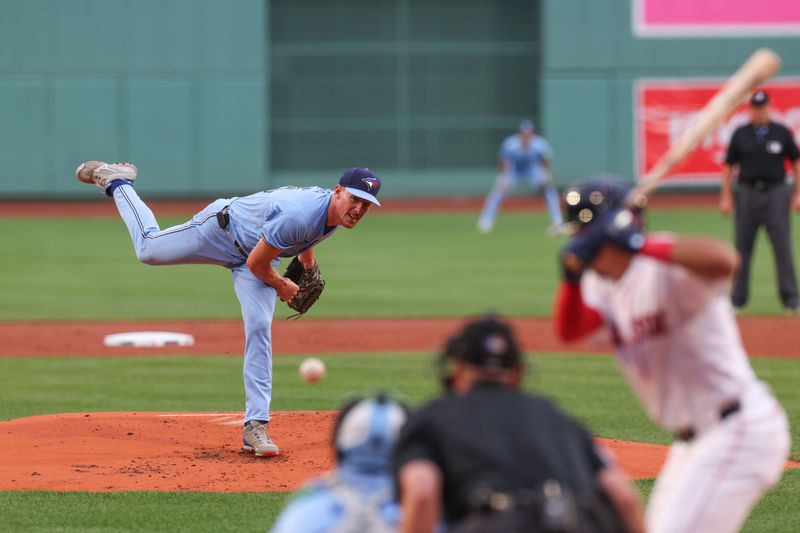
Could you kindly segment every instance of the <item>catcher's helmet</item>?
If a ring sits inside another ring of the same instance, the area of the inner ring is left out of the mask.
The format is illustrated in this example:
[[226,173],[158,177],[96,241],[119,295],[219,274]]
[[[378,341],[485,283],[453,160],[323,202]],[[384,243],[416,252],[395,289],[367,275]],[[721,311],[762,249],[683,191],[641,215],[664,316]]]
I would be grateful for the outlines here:
[[585,181],[572,185],[565,190],[562,201],[565,213],[565,219],[571,233],[578,233],[587,225],[591,223],[604,213],[622,207],[625,199],[632,188],[632,184],[624,181],[620,178],[615,176],[603,176],[591,178]]
[[385,393],[379,393],[373,397],[356,399],[347,403],[341,410],[334,429],[333,442],[337,457],[340,463],[364,471],[385,471],[391,468],[391,453],[401,428],[411,412],[405,405],[389,398]]

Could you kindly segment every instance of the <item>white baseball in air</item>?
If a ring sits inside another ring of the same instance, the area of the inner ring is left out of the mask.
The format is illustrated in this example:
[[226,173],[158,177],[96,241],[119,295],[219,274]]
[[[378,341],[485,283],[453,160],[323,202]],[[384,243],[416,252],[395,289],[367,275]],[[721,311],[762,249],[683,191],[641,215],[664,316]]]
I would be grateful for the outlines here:
[[326,371],[325,365],[323,361],[315,357],[310,357],[305,359],[304,359],[300,365],[299,370],[300,375],[307,383],[312,384],[317,382],[324,378]]

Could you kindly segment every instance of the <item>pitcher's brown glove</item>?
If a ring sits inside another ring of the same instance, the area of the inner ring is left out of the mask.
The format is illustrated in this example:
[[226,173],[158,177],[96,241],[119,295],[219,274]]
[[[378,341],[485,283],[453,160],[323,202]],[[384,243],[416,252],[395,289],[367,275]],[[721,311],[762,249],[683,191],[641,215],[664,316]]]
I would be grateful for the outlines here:
[[298,259],[294,257],[287,267],[284,276],[294,282],[298,287],[298,291],[292,300],[286,304],[298,313],[292,317],[298,317],[306,313],[319,298],[325,287],[325,282],[321,275],[320,270],[316,261],[312,268],[306,270]]

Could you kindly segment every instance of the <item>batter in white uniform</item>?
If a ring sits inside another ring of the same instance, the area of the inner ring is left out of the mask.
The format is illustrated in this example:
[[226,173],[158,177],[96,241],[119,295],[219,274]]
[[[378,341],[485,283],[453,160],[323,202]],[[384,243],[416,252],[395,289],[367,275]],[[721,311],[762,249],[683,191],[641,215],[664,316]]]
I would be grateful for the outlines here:
[[647,524],[649,532],[734,532],[740,529],[754,505],[781,476],[790,445],[787,417],[767,386],[756,378],[744,350],[728,294],[730,279],[738,264],[738,254],[727,244],[710,238],[644,234],[640,214],[621,208],[629,187],[621,182],[606,179],[588,181],[568,189],[564,195],[568,220],[578,232],[561,252],[565,277],[556,300],[555,319],[557,332],[565,341],[583,337],[605,327],[611,334],[617,356],[626,377],[653,420],[677,436],[648,503]]

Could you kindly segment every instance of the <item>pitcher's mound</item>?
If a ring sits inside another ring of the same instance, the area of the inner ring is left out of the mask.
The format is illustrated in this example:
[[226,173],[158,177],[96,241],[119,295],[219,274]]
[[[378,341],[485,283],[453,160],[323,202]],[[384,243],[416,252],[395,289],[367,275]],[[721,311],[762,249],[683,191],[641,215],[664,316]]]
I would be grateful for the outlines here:
[[[336,413],[327,411],[292,411],[273,413],[270,425],[270,435],[281,448],[281,455],[271,458],[257,458],[241,451],[242,413],[82,413],[39,416],[0,422],[0,490],[119,491],[139,490],[232,492],[281,491],[298,489],[308,478],[322,474],[334,466],[331,435]],[[654,478],[665,459],[667,447],[651,444],[598,439],[601,445],[609,447],[622,468],[633,478]]]
[[133,490],[194,491],[281,491],[299,488],[307,478],[330,469],[334,463],[330,440],[335,412],[275,412],[271,418],[270,435],[281,448],[281,455],[273,458],[257,458],[241,451],[242,413],[86,413],[39,416],[0,422],[0,490],[122,491]]

